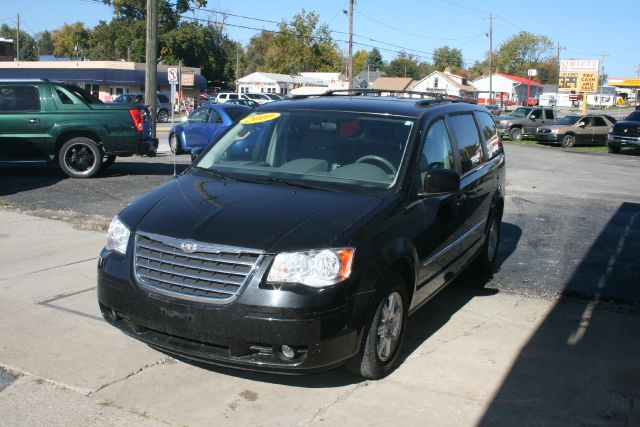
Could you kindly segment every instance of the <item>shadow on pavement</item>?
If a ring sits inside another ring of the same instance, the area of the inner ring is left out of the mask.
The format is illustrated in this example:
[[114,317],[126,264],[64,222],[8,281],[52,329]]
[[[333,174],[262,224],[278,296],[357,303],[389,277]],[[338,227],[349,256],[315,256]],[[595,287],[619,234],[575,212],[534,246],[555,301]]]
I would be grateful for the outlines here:
[[[564,295],[549,313],[518,356],[500,388],[489,405],[479,426],[508,425],[543,425],[548,426],[593,425],[640,426],[640,329],[640,259],[640,204],[623,203],[605,226],[565,286]],[[621,298],[632,305],[627,307],[607,305],[607,300]]]

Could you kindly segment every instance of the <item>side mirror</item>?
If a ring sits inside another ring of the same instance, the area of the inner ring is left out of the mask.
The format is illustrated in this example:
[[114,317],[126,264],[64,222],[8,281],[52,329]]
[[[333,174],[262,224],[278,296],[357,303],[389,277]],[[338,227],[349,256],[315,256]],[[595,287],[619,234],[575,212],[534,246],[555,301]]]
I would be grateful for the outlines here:
[[198,158],[200,154],[204,151],[205,147],[196,147],[191,150],[191,161],[193,162]]
[[460,176],[456,171],[445,169],[435,169],[429,172],[428,172],[424,179],[424,194],[428,194],[451,193],[459,191],[460,187]]
[[577,125],[579,127],[584,127],[586,126],[585,122],[578,122]]

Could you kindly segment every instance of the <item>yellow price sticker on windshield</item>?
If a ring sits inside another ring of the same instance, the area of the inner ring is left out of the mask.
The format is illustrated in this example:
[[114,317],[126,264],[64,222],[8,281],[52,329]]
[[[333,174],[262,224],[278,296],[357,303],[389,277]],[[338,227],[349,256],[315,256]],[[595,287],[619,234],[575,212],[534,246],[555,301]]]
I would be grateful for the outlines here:
[[240,123],[245,124],[251,124],[263,122],[268,121],[275,119],[280,116],[280,113],[262,113],[264,114],[259,114],[252,116],[247,117],[241,120],[240,119]]

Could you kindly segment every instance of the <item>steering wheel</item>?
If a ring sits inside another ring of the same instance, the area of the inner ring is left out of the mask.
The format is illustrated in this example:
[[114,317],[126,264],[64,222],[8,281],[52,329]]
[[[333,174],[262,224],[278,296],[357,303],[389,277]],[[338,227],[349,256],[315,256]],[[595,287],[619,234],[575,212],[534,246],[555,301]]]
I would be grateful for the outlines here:
[[386,167],[386,168],[391,174],[395,175],[397,171],[396,167],[390,162],[386,159],[382,157],[375,155],[366,155],[357,159],[355,163],[360,163],[368,161],[375,161],[381,164]]

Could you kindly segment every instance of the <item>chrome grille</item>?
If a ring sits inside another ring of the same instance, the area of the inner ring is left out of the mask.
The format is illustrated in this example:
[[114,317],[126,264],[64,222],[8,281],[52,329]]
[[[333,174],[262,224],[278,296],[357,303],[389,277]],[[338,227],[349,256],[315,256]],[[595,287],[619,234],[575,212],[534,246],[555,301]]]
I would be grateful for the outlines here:
[[256,250],[189,241],[196,249],[187,254],[180,246],[184,246],[185,240],[145,233],[137,233],[134,258],[136,280],[138,284],[153,291],[178,298],[215,303],[227,303],[235,299],[241,289],[250,279],[261,260],[263,252]]

